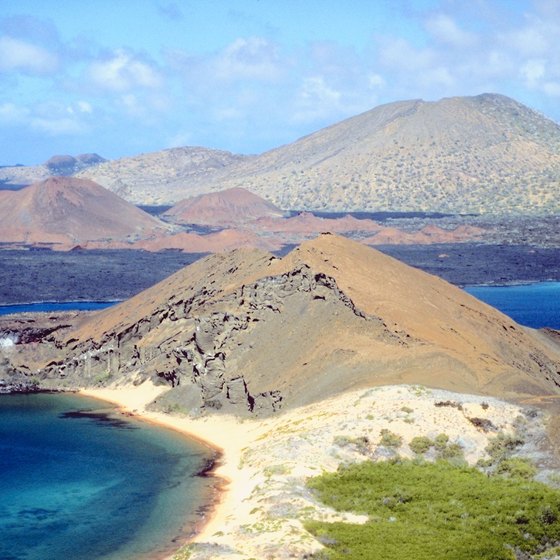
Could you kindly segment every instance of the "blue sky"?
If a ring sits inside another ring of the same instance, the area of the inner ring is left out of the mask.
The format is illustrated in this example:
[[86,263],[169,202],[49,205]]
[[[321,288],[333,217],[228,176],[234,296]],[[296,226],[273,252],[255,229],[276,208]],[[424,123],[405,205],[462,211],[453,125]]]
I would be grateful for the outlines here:
[[0,165],[41,163],[53,155],[95,152],[110,159],[177,146],[197,145],[245,153],[259,153],[376,106],[397,100],[419,98],[434,100],[448,96],[496,92],[510,96],[560,122],[560,0],[272,0],[0,0]]

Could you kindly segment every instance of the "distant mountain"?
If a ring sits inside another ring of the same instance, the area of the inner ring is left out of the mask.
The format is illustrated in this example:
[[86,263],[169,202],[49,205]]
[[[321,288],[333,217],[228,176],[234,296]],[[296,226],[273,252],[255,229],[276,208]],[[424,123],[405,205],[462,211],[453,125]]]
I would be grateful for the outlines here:
[[189,188],[193,190],[214,190],[242,186],[287,209],[399,211],[438,211],[454,213],[551,213],[560,211],[560,126],[536,112],[509,98],[494,94],[484,94],[474,97],[445,98],[437,102],[414,100],[387,104],[319,131],[304,138],[228,168],[225,173],[215,177],[209,175]]
[[73,175],[94,165],[106,162],[106,160],[97,154],[82,154],[75,157],[68,155],[60,155],[52,157],[44,164],[52,175],[65,176]]
[[165,213],[165,217],[176,223],[189,224],[212,225],[223,227],[234,225],[242,225],[260,218],[280,218],[284,216],[285,212],[261,197],[243,188],[238,187],[218,192],[201,195],[180,201]]
[[109,242],[117,240],[132,241],[168,230],[168,226],[92,181],[67,177],[55,177],[32,185],[17,191],[0,191],[0,242],[4,243],[53,245],[65,248],[87,241],[102,240]]
[[[234,188],[245,188],[283,209],[347,211],[420,211],[453,213],[548,214],[560,212],[560,126],[542,115],[507,97],[495,94],[484,94],[473,97],[455,97],[433,102],[419,100],[401,101],[383,105],[258,156],[245,156],[199,147],[175,148],[101,163],[58,155],[42,166],[28,167],[17,166],[0,168],[0,185],[28,184],[56,173],[91,179],[135,204],[168,205],[192,196]],[[89,168],[77,171],[76,165],[85,165]]]
[[180,147],[106,162],[78,173],[77,177],[91,179],[135,204],[156,205],[173,204],[191,195],[190,184],[198,182],[204,177],[210,176],[232,165],[251,158],[247,156],[236,155],[229,152],[198,147]]
[[48,178],[54,176],[68,176],[73,175],[89,167],[107,161],[96,153],[91,154],[82,154],[77,156],[65,155],[56,155],[52,157],[43,164],[35,166],[25,166],[21,165],[7,166],[0,167],[0,187],[14,187],[25,186]]

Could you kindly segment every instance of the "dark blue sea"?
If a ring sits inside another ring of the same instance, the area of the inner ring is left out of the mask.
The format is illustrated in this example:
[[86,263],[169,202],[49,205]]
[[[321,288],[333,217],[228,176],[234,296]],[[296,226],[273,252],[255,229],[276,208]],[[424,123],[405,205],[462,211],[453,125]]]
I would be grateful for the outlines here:
[[199,509],[209,496],[208,479],[195,475],[206,467],[211,457],[209,450],[175,432],[120,415],[114,408],[100,401],[66,394],[36,394],[32,395],[0,395],[0,560],[115,560],[153,558],[164,552],[177,548],[191,530]]
[[560,330],[560,282],[542,282],[533,284],[506,286],[469,286],[464,289],[479,299],[500,310],[520,324],[535,328],[549,327]]
[[4,315],[29,312],[46,312],[69,311],[79,310],[83,311],[100,310],[115,305],[119,301],[105,301],[101,302],[95,301],[75,301],[73,302],[46,302],[6,305],[0,305],[0,315]]

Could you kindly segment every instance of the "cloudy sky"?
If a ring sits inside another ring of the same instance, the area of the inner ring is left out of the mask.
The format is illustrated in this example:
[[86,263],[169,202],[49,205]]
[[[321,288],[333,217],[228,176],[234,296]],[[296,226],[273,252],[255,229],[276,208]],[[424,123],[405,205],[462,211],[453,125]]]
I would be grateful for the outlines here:
[[245,153],[258,153],[296,139],[325,126],[384,103],[415,98],[434,100],[448,96],[496,92],[510,96],[560,122],[560,0],[295,0],[0,0],[0,165],[41,163],[53,155],[96,152],[109,159],[177,146],[197,145]]

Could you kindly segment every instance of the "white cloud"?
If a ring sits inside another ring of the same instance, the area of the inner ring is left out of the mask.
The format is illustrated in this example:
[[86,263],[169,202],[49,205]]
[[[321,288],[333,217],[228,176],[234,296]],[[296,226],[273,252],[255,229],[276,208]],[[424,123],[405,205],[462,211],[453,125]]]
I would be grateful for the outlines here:
[[85,113],[90,114],[93,112],[93,108],[91,104],[89,102],[85,101],[78,101],[76,105],[77,105],[77,109],[82,113]]
[[89,75],[93,82],[100,88],[116,92],[124,92],[138,87],[150,89],[154,89],[159,88],[162,84],[162,78],[160,74],[154,67],[131,54],[121,49],[113,53],[110,58],[92,63],[89,69]]
[[528,87],[532,88],[536,87],[541,79],[544,78],[546,71],[546,64],[544,60],[540,59],[531,59],[521,66],[520,70],[520,74],[523,79]]
[[[519,29],[512,29],[505,33],[501,39],[505,46],[511,48],[514,52],[523,57],[532,57],[541,55],[550,50],[550,40],[558,35],[558,28],[553,25],[546,24],[535,19],[531,24]],[[553,28],[556,27],[556,32]]]
[[67,135],[77,134],[83,132],[85,129],[84,125],[77,119],[70,117],[33,117],[30,122],[30,126],[34,129],[52,136]]
[[32,43],[5,35],[0,38],[0,71],[20,71],[31,74],[45,74],[50,73],[57,69],[58,63],[57,57],[45,49]]
[[379,61],[393,71],[409,71],[414,73],[432,66],[437,62],[437,55],[436,51],[430,48],[416,48],[405,39],[396,37],[384,39],[378,51]]
[[342,93],[326,83],[325,79],[321,76],[313,76],[304,79],[296,98],[296,111],[292,119],[295,122],[306,122],[321,119],[340,112],[341,108]]
[[560,81],[555,82],[551,81],[549,82],[544,83],[542,88],[545,94],[546,94],[552,97],[560,97]]
[[379,74],[375,73],[373,73],[369,75],[367,79],[369,87],[373,88],[374,89],[381,88],[385,87],[387,83],[384,77]]
[[20,107],[10,102],[6,103],[0,105],[0,122],[4,124],[17,124],[22,122],[29,116],[29,112],[26,108]]
[[82,101],[75,104],[66,105],[55,102],[46,102],[27,107],[9,103],[0,104],[0,124],[33,130],[53,136],[79,134],[87,130],[89,121],[83,118],[89,116],[89,112],[84,110],[84,103],[89,106],[87,102]]
[[476,35],[463,30],[457,24],[451,17],[443,14],[439,14],[427,20],[426,25],[427,30],[439,41],[456,47],[469,47],[474,45],[477,41]]
[[281,75],[280,61],[276,46],[265,39],[257,37],[237,39],[216,56],[213,65],[216,77],[223,80],[232,80],[247,79],[263,81],[271,81],[276,79]]

